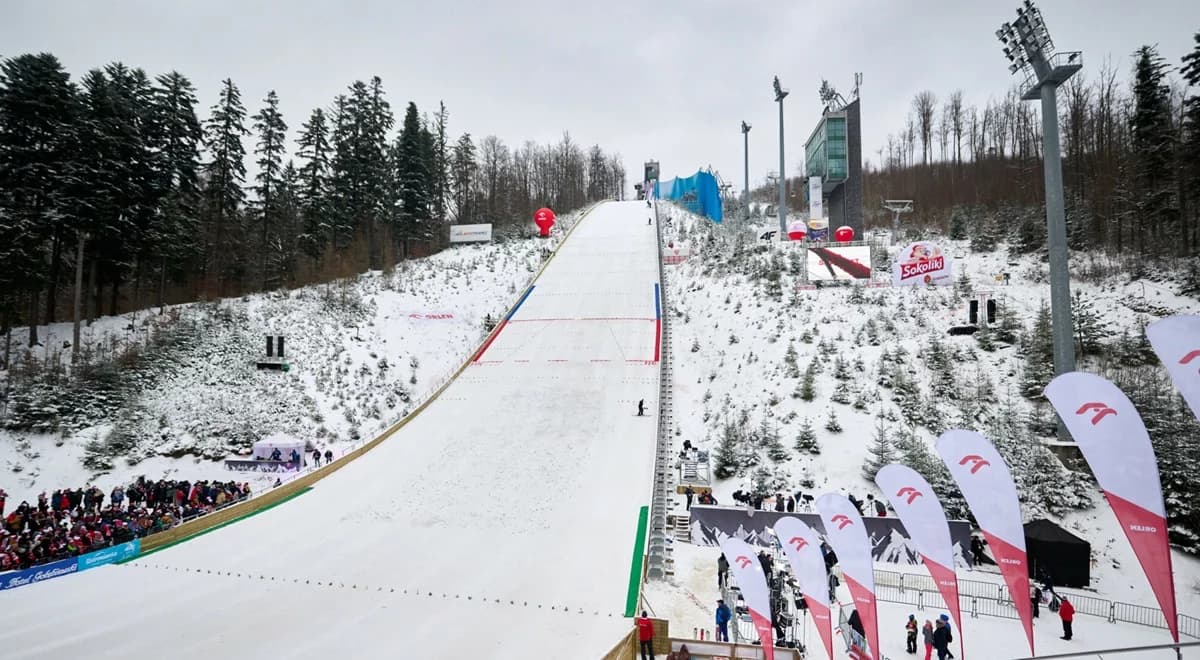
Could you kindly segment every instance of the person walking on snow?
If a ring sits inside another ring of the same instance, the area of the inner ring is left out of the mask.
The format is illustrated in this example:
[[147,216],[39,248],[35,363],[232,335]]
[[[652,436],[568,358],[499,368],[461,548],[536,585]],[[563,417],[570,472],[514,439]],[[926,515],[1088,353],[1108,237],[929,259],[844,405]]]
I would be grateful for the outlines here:
[[638,403],[637,412],[637,416],[644,416],[644,399],[640,399]]
[[926,620],[921,632],[922,632],[923,640],[925,647],[925,655],[924,660],[931,660],[934,641],[934,628],[931,620]]
[[906,649],[909,654],[915,654],[917,651],[917,644],[918,624],[913,614],[910,614],[905,625],[906,635]]
[[938,619],[935,623],[935,629],[933,635],[933,646],[937,651],[938,660],[944,660],[949,657],[949,652],[950,634],[949,629],[944,621]]
[[1061,639],[1069,641],[1073,636],[1072,625],[1075,609],[1069,600],[1063,595],[1059,608],[1059,615],[1062,621],[1063,631],[1063,635]]
[[948,645],[946,651],[946,657],[949,658],[956,658],[949,647],[949,643],[953,643],[953,638],[952,627],[949,615],[943,612],[939,617],[939,621],[944,624],[946,631]]
[[643,610],[641,617],[636,619],[635,622],[638,632],[639,645],[642,660],[654,660],[654,655],[652,644],[654,633],[654,628],[653,623],[648,617],[647,611]]
[[721,641],[728,642],[728,623],[731,618],[731,613],[729,609],[722,599],[718,599],[715,617],[717,628],[717,641]]

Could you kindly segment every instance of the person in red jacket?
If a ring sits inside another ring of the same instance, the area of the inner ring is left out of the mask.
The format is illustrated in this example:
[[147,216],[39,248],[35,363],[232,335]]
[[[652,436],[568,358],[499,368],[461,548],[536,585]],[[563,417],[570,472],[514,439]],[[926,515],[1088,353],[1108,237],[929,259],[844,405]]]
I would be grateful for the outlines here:
[[641,656],[642,660],[654,660],[654,653],[652,647],[652,642],[654,635],[654,630],[653,623],[648,617],[647,611],[643,610],[641,617],[634,620],[638,631],[638,636]]
[[1062,621],[1063,631],[1063,635],[1060,639],[1067,640],[1071,640],[1073,635],[1072,632],[1072,624],[1075,611],[1074,607],[1066,597],[1062,597],[1059,612],[1060,617]]

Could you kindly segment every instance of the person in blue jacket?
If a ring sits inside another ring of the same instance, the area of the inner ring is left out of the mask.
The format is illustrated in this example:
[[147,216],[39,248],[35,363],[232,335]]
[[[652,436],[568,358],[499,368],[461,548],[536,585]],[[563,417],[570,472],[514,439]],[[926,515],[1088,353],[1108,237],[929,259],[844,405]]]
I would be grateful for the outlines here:
[[728,623],[731,618],[731,613],[729,609],[722,599],[718,599],[715,616],[718,632],[717,641],[729,642],[728,631]]

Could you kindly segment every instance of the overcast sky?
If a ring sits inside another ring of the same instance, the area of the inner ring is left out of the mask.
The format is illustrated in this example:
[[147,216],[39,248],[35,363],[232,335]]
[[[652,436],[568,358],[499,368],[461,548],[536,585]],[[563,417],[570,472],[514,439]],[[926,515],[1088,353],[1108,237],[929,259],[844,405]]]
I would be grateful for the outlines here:
[[[313,107],[326,106],[354,80],[380,75],[399,119],[408,100],[429,113],[444,99],[453,133],[496,134],[512,146],[526,139],[557,140],[566,129],[576,141],[621,153],[633,184],[645,159],[659,159],[665,179],[711,165],[739,187],[742,180],[741,120],[750,122],[751,185],[778,167],[778,113],[770,83],[776,74],[792,94],[784,101],[788,174],[798,174],[803,145],[822,110],[816,91],[823,77],[849,97],[854,71],[863,72],[864,159],[874,161],[888,134],[900,130],[915,92],[929,88],[940,98],[962,88],[967,102],[981,105],[1013,82],[993,32],[1014,16],[1018,0],[777,0],[638,0],[489,2],[485,0],[291,1],[215,0],[0,0],[0,56],[48,50],[58,56],[76,79],[91,67],[118,60],[154,75],[174,69],[190,77],[198,88],[203,119],[224,77],[235,80],[252,115],[269,89],[277,90],[292,138]],[[1200,0],[1046,0],[1039,3],[1059,50],[1084,50],[1085,74],[1092,76],[1108,57],[1126,79],[1133,49],[1155,43],[1170,64],[1178,65],[1200,27]]]

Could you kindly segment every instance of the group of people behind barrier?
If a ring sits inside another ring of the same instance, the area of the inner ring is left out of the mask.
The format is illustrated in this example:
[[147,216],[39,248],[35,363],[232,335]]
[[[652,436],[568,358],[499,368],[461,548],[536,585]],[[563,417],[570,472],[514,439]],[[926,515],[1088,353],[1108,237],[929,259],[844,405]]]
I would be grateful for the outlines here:
[[6,494],[0,489],[0,571],[24,569],[105,548],[172,528],[181,521],[204,514],[249,497],[250,488],[248,483],[162,479],[155,481],[140,477],[128,486],[117,486],[108,494],[96,486],[41,492],[35,505],[25,500],[6,515]]

